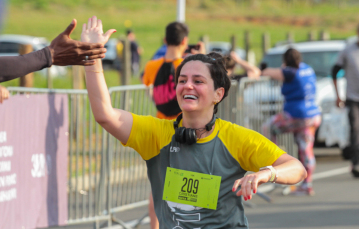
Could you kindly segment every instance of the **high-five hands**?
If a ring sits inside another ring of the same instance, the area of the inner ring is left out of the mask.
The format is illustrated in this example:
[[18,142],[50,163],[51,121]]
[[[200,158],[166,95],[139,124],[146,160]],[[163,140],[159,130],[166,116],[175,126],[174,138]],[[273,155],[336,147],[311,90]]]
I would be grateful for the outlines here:
[[94,60],[99,58],[103,58],[106,51],[103,44],[86,43],[71,39],[70,36],[77,24],[76,19],[73,19],[70,25],[52,41],[50,45],[48,46],[51,54],[52,60],[52,64],[61,66],[72,65],[84,65],[86,66],[95,64]]
[[103,44],[107,43],[107,42],[112,34],[117,31],[115,29],[111,29],[109,30],[104,34],[103,32],[102,21],[95,16],[94,16],[88,19],[88,21],[87,26],[85,22],[82,28],[81,41],[85,42],[94,43],[98,43]]

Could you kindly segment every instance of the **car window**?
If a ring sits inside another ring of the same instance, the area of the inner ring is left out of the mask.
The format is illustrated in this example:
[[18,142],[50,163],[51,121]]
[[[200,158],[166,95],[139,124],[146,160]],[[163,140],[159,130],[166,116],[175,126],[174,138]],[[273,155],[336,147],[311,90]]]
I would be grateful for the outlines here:
[[[327,51],[323,52],[309,52],[301,53],[302,55],[303,62],[306,63],[311,66],[314,70],[318,78],[319,77],[326,77],[331,75],[331,70],[336,61],[339,54],[339,51]],[[263,58],[262,63],[266,63],[267,67],[280,67],[282,63],[282,54],[276,54],[274,55],[268,54]]]
[[317,77],[326,77],[331,75],[331,70],[336,61],[339,54],[339,52],[337,51],[330,51],[326,52],[314,52],[302,53],[303,62],[307,63],[308,64],[313,68],[316,73]]
[[15,54],[19,52],[20,44],[11,42],[0,42],[0,53],[13,53]]
[[262,61],[262,63],[265,63],[267,67],[276,68],[281,66],[282,64],[282,54],[269,54],[265,55]]

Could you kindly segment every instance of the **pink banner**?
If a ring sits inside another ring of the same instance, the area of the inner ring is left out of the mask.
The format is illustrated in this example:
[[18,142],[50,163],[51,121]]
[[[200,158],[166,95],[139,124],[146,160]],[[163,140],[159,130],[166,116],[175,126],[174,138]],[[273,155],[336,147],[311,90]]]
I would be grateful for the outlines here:
[[13,96],[0,105],[0,229],[47,227],[57,225],[64,225],[67,220],[67,172],[68,150],[68,100],[66,95],[19,95]]

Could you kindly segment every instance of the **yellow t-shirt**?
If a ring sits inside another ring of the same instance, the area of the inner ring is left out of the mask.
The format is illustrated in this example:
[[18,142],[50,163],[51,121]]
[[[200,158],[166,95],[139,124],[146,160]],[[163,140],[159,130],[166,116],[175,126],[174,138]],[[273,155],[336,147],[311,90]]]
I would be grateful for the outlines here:
[[[284,152],[278,146],[262,135],[254,131],[217,118],[214,130],[208,137],[197,140],[197,144],[206,143],[212,141],[215,137],[219,138],[228,151],[239,164],[241,167],[247,171],[259,171],[259,168],[273,164]],[[159,154],[163,148],[169,145],[175,132],[173,125],[174,120],[164,120],[152,117],[153,116],[143,116],[132,114],[133,118],[133,125],[130,136],[126,145],[136,150],[141,155],[144,160],[149,160]]]
[[[214,130],[209,136],[198,140],[196,144],[189,145],[176,142],[174,136],[175,132],[173,124],[174,120],[166,120],[148,116],[141,116],[133,114],[133,126],[130,136],[126,145],[136,150],[146,162],[154,200],[155,210],[162,228],[173,228],[177,226],[177,220],[181,220],[181,225],[185,228],[249,228],[243,209],[242,198],[235,195],[232,188],[235,181],[243,177],[246,171],[258,171],[261,167],[272,165],[284,152],[268,139],[256,132],[220,119],[216,119]],[[216,175],[221,177],[221,181],[216,210],[208,209],[166,201],[162,199],[167,167],[200,173]]]

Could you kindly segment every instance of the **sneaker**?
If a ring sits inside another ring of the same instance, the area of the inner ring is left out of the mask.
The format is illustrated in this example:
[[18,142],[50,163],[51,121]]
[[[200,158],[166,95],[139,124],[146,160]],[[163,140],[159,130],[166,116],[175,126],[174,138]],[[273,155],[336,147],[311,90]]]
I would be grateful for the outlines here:
[[315,194],[315,193],[312,187],[307,187],[305,188],[300,186],[298,187],[297,187],[289,193],[289,195],[300,196],[306,196],[306,195],[310,196],[314,196]]

